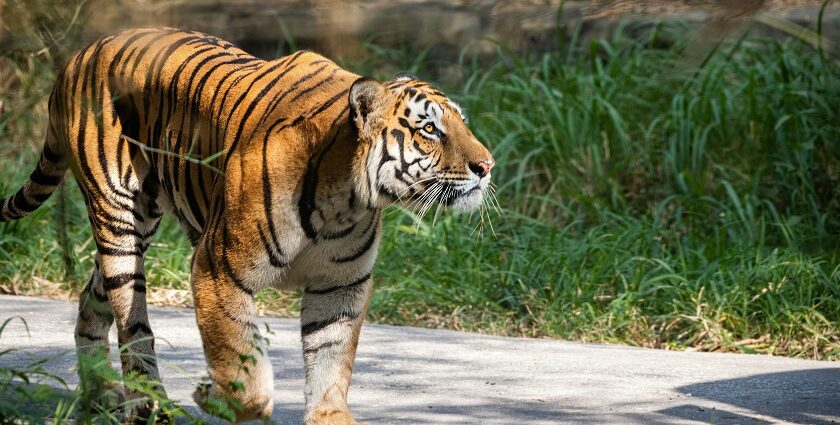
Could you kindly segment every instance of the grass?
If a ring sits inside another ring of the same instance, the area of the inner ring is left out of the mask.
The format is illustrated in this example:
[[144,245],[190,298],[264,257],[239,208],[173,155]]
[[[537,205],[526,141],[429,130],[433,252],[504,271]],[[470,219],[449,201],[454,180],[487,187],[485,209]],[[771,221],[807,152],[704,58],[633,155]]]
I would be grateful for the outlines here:
[[375,320],[400,323],[677,349],[755,352],[823,359],[840,359],[840,275],[838,243],[838,180],[840,77],[837,60],[821,56],[802,42],[744,38],[722,46],[699,69],[683,67],[692,41],[684,39],[666,51],[645,48],[654,40],[635,41],[618,37],[614,43],[596,42],[588,46],[537,57],[519,57],[500,51],[500,62],[490,69],[477,69],[461,95],[478,137],[488,142],[496,156],[502,216],[495,220],[495,236],[476,239],[467,220],[450,216],[418,234],[406,234],[407,220],[396,213],[389,219],[404,226],[389,226],[378,267],[380,286],[370,311]]
[[[494,151],[501,214],[492,218],[492,230],[478,218],[445,214],[414,227],[412,213],[393,209],[386,214],[385,236],[376,270],[376,289],[369,318],[377,322],[676,349],[762,353],[821,359],[840,359],[840,200],[838,191],[840,143],[840,65],[831,52],[819,52],[805,41],[745,38],[726,41],[696,63],[697,41],[680,35],[691,29],[671,22],[642,37],[622,37],[581,45],[573,40],[555,53],[520,56],[501,48],[493,65],[464,62],[465,84],[447,90],[464,105],[476,135]],[[0,291],[36,294],[79,291],[92,267],[93,244],[78,189],[67,179],[65,225],[60,222],[56,198],[25,220],[0,225]],[[7,196],[25,180],[39,151],[46,121],[46,103],[57,59],[44,52],[43,35],[22,29],[17,44],[4,49],[0,95],[5,110],[0,117],[0,193]],[[164,224],[149,254],[148,271],[152,294],[185,293],[191,249],[171,220]],[[399,66],[423,70],[427,65],[407,53],[378,50],[371,61],[347,66],[385,79]],[[261,306],[268,311],[294,315],[299,309],[298,294],[260,293]],[[65,257],[60,241],[65,233],[70,249]],[[68,13],[56,26],[74,18]]]
[[[206,423],[164,396],[156,382],[146,376],[133,373],[123,376],[120,371],[112,367],[110,358],[101,352],[91,355],[79,355],[78,360],[81,378],[77,389],[71,389],[62,377],[50,371],[50,363],[65,354],[28,359],[25,352],[15,358],[17,348],[0,349],[0,364],[11,357],[10,365],[0,366],[0,424],[67,423],[86,423],[120,424],[124,422],[124,411],[130,408],[137,400],[126,400],[120,387],[142,395],[156,403],[153,415],[175,419],[180,423]],[[219,404],[213,414],[233,421],[234,411],[225,404]],[[11,323],[19,321],[29,334],[28,324],[21,318],[12,316],[0,324],[0,341],[4,331]],[[133,354],[121,351],[120,356]]]
[[533,58],[512,57],[502,52],[495,68],[474,73],[462,96],[478,137],[489,142],[498,160],[499,197],[504,214],[495,221],[496,236],[476,242],[462,219],[452,217],[406,243],[407,235],[391,225],[379,264],[379,275],[390,283],[375,296],[371,312],[376,320],[513,334],[613,342],[662,348],[757,352],[836,360],[840,354],[837,319],[840,315],[837,174],[840,127],[835,115],[840,96],[837,61],[824,59],[800,42],[746,39],[718,50],[701,69],[681,70],[687,44],[668,50],[647,50],[643,43],[619,39],[613,45],[598,41],[585,49]]

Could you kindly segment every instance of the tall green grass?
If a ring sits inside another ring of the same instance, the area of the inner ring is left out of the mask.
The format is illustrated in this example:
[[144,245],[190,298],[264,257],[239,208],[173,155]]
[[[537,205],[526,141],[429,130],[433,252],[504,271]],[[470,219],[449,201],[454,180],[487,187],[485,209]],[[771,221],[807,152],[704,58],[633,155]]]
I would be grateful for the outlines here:
[[[468,221],[450,216],[434,228],[415,235],[398,226],[389,226],[379,263],[380,286],[370,311],[376,320],[409,324],[418,323],[492,332],[627,343],[655,347],[760,352],[819,358],[840,357],[840,221],[838,175],[840,148],[840,67],[835,59],[822,57],[804,42],[743,38],[722,44],[700,67],[687,66],[696,42],[684,37],[668,50],[649,49],[656,39],[635,40],[619,36],[611,43],[602,41],[536,57],[522,57],[500,50],[498,63],[488,69],[476,67],[460,95],[478,137],[489,144],[499,163],[494,173],[503,214],[495,220],[495,237],[476,238]],[[681,27],[659,28],[666,37]],[[406,218],[396,216],[389,220],[407,225]]]
[[[491,333],[613,342],[661,348],[757,352],[826,359],[840,359],[840,266],[838,184],[840,145],[840,64],[830,54],[820,55],[806,42],[745,37],[723,43],[712,51],[683,35],[692,29],[678,23],[658,25],[647,37],[623,37],[582,45],[573,40],[558,51],[540,55],[517,55],[500,47],[496,61],[463,63],[466,82],[446,90],[463,104],[476,135],[490,147],[498,162],[494,172],[501,214],[483,218],[443,214],[416,227],[411,213],[395,209],[388,211],[370,317],[379,322],[462,329]],[[80,287],[92,267],[93,244],[76,184],[67,183],[67,226],[57,221],[54,200],[27,219],[0,225],[0,290],[38,293],[48,280],[72,291]],[[38,44],[2,56],[15,82],[0,93],[6,112],[0,116],[0,194],[9,194],[23,182],[35,161],[46,123],[45,99],[53,81],[54,58],[39,53]],[[188,288],[189,247],[173,222],[165,223],[149,255],[149,282],[152,287]],[[351,69],[389,79],[394,68],[427,69],[410,51],[377,51],[369,63],[345,64]],[[297,298],[266,293],[261,300],[273,309],[297,310]],[[71,267],[66,267],[59,239],[67,231]]]

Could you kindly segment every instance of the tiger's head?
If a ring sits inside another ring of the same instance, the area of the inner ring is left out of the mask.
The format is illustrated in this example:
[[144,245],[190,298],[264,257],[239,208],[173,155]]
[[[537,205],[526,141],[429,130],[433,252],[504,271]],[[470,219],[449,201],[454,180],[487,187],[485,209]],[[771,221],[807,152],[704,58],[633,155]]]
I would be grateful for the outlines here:
[[460,107],[433,86],[408,73],[399,73],[390,82],[382,83],[372,79],[361,78],[352,85],[349,95],[352,119],[358,132],[360,145],[368,149],[361,149],[354,165],[357,190],[369,198],[371,206],[382,207],[396,203],[417,211],[425,212],[434,203],[462,211],[472,211],[481,206],[489,186],[494,160],[490,152],[470,131]]

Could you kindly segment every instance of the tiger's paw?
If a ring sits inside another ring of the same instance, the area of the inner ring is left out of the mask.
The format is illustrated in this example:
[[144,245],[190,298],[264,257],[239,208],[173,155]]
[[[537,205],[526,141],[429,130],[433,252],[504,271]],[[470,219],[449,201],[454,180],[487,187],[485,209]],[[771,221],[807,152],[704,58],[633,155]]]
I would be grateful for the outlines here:
[[126,415],[124,423],[127,425],[146,425],[150,424],[163,425],[175,424],[174,418],[166,410],[162,409],[159,402],[155,400],[143,399],[130,401],[126,408]]
[[197,404],[198,406],[203,407],[203,406],[209,398],[210,388],[211,390],[212,384],[209,382],[200,382],[196,387],[193,393],[193,399]]
[[193,394],[193,399],[201,409],[210,414],[227,420],[233,422],[241,422],[256,419],[261,419],[266,420],[270,418],[273,408],[272,400],[270,395],[263,397],[249,397],[243,400],[228,394],[219,394],[216,390],[216,385],[210,382],[203,382],[198,384]]
[[356,422],[348,410],[326,409],[318,409],[307,415],[304,424],[307,425],[368,425],[364,423]]

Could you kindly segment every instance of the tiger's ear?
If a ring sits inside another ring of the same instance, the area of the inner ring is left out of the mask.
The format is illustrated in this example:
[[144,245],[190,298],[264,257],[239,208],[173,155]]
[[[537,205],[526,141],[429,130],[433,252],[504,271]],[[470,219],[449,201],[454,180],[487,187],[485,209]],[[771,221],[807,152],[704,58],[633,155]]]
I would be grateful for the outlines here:
[[394,81],[403,82],[417,80],[419,80],[419,76],[418,78],[415,74],[408,72],[400,72],[395,75],[394,75],[393,79]]
[[356,122],[357,126],[361,129],[364,124],[368,120],[368,116],[372,110],[374,104],[384,93],[384,88],[381,83],[371,78],[363,77],[355,81],[350,89],[349,98],[352,114]]

